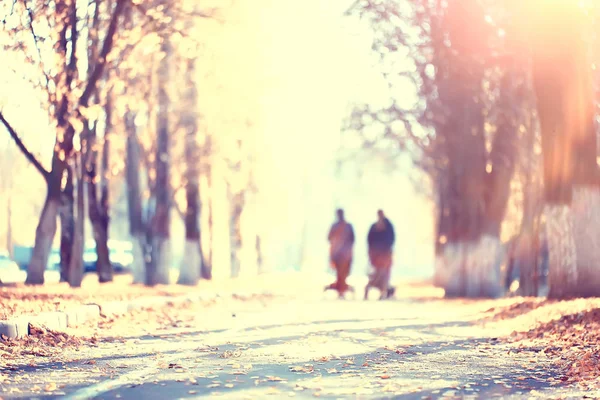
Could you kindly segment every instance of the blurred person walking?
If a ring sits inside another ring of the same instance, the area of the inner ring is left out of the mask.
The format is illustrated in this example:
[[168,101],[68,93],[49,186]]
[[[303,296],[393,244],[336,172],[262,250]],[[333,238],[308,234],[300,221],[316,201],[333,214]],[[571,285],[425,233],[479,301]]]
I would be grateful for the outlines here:
[[394,295],[395,288],[389,286],[392,263],[392,248],[395,241],[395,234],[393,226],[382,210],[378,210],[377,215],[377,220],[371,227],[368,234],[368,249],[369,259],[373,269],[369,276],[369,281],[365,289],[364,299],[367,300],[370,289],[374,287],[380,290],[380,300],[386,299]]
[[332,226],[329,232],[328,237],[330,245],[330,265],[336,272],[336,281],[325,287],[325,291],[330,290],[336,290],[341,299],[348,290],[353,291],[353,288],[349,286],[346,282],[347,277],[349,276],[352,262],[353,252],[353,247],[355,240],[354,231],[352,225],[345,220],[344,212],[341,208],[336,211],[337,216],[337,220]]

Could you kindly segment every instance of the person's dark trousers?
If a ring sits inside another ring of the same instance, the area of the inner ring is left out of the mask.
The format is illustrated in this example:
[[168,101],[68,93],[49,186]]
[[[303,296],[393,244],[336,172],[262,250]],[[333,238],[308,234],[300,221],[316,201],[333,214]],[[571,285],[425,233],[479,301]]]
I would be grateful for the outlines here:
[[394,296],[395,292],[395,287],[388,287],[387,291],[387,295],[386,298],[390,298]]

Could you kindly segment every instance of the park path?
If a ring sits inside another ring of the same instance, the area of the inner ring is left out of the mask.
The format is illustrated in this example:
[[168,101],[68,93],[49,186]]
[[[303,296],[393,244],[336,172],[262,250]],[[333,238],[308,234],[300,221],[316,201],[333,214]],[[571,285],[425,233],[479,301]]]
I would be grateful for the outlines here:
[[403,398],[412,399],[435,398],[581,398],[581,394],[562,386],[560,371],[536,349],[523,350],[500,339],[513,328],[499,323],[480,323],[487,309],[500,306],[502,301],[459,301],[405,298],[389,301],[338,300],[326,295],[304,295],[249,299],[243,301],[225,298],[208,308],[191,307],[173,311],[169,324],[156,327],[133,325],[127,330],[104,331],[95,346],[65,351],[60,360],[16,368],[10,384],[0,382],[3,390],[2,398],[53,398],[60,396],[69,399],[171,399],[204,397],[208,396],[227,399],[276,398]]

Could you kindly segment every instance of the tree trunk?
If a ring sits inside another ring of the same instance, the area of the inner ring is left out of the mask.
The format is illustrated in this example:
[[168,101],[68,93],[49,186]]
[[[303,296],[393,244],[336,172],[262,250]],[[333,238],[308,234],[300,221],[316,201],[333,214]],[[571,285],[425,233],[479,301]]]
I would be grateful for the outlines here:
[[463,296],[477,297],[482,296],[482,281],[485,267],[482,260],[473,259],[479,252],[479,243],[483,233],[485,214],[485,198],[486,158],[485,139],[483,135],[483,112],[481,102],[475,103],[480,96],[479,90],[474,82],[478,82],[475,74],[469,71],[459,71],[456,64],[454,74],[458,86],[454,91],[453,95],[448,97],[453,110],[449,116],[446,129],[449,134],[446,138],[449,166],[447,186],[448,192],[443,195],[447,203],[449,229],[444,257],[451,267],[448,271],[449,277],[446,288],[446,295],[450,297]]
[[171,47],[168,39],[164,38],[160,49],[164,54],[158,66],[158,102],[157,125],[156,164],[156,174],[155,193],[156,205],[151,225],[152,233],[152,253],[150,269],[147,273],[146,285],[169,284],[170,260],[170,209],[171,205],[170,182],[170,174],[169,117],[170,101],[168,93],[170,59]]
[[[447,34],[433,36],[439,106],[442,112],[436,125],[444,177],[439,194],[438,240],[436,244],[436,259],[437,280],[444,282],[446,296],[495,297],[500,296],[503,287],[500,272],[504,251],[499,237],[501,224],[504,217],[514,162],[510,154],[516,132],[511,130],[510,117],[498,120],[500,132],[496,134],[488,159],[486,142],[484,105],[482,84],[485,72],[481,58],[487,50],[486,36],[489,31],[484,22],[484,13],[481,5],[474,1],[451,0],[447,4],[447,9],[439,27]],[[472,23],[468,26],[464,25],[465,14]],[[513,87],[502,82],[504,91]],[[451,48],[445,43],[448,38]]]
[[[201,273],[201,277],[208,280],[212,279],[212,271],[213,249],[213,206],[212,181],[212,169],[209,164],[206,171],[207,191],[206,189],[208,202],[207,203],[208,206],[206,211],[208,216],[208,250],[206,253],[202,250],[202,255],[206,254],[203,258]],[[210,147],[210,142],[206,145]]]
[[57,219],[61,202],[60,197],[47,195],[36,230],[34,246],[31,258],[28,265],[27,272],[26,284],[31,285],[40,285],[44,283],[44,274],[48,259],[52,246],[57,227]]
[[62,203],[60,210],[61,231],[60,252],[60,278],[61,282],[68,282],[70,274],[69,270],[71,265],[72,252],[75,233],[75,214],[74,205],[75,203],[73,177],[74,172],[72,166],[68,165],[65,170],[66,176],[66,182],[61,194]]
[[66,172],[63,161],[59,159],[57,152],[53,153],[52,169],[47,178],[47,194],[36,229],[34,246],[27,270],[26,284],[31,285],[40,285],[44,283],[44,274],[52,247],[57,228],[57,220],[62,203],[61,190],[61,185],[63,172]]
[[540,240],[540,199],[541,188],[539,184],[539,166],[538,157],[534,151],[538,130],[533,122],[533,110],[528,113],[524,145],[522,149],[521,163],[525,163],[525,169],[520,173],[524,176],[523,187],[523,213],[519,235],[516,239],[514,259],[519,272],[519,293],[523,296],[538,296],[540,289],[542,254],[542,244]]
[[573,216],[573,233],[577,259],[577,282],[575,290],[571,295],[581,297],[600,297],[600,268],[597,263],[600,259],[600,189],[596,186],[587,186],[577,185],[574,190],[572,206]]
[[145,280],[145,251],[146,243],[144,235],[145,229],[143,219],[139,169],[141,166],[140,150],[134,121],[136,116],[129,110],[125,114],[124,120],[127,134],[126,145],[126,156],[125,165],[127,192],[128,215],[130,234],[132,239],[133,253],[132,271],[134,283],[143,283]]
[[110,93],[109,93],[105,104],[106,117],[101,166],[100,189],[100,197],[98,200],[98,191],[96,183],[98,180],[98,175],[97,162],[98,158],[97,143],[97,131],[95,126],[87,135],[87,147],[86,151],[87,157],[88,212],[93,231],[94,238],[96,245],[96,251],[97,257],[96,266],[99,282],[102,283],[111,282],[113,279],[113,268],[110,259],[110,254],[108,246],[109,218],[108,182],[109,166],[110,136],[110,131],[112,127],[111,114],[112,108]]
[[74,216],[74,235],[72,239],[72,244],[70,262],[68,272],[68,282],[71,287],[80,287],[82,282],[84,270],[83,259],[85,234],[84,230],[85,220],[85,190],[83,177],[85,173],[81,152],[75,159],[75,165],[71,168],[75,168],[76,184],[77,189],[76,202],[76,212]]
[[504,219],[510,195],[510,185],[515,169],[516,161],[519,151],[517,144],[519,127],[521,123],[520,112],[514,110],[524,96],[524,74],[513,66],[509,66],[501,79],[499,100],[496,106],[497,115],[495,122],[497,129],[494,135],[488,163],[490,169],[486,178],[486,224],[485,233],[494,237],[500,237],[502,223]]
[[435,253],[434,275],[433,280],[434,286],[443,288],[447,285],[449,277],[449,271],[445,262],[444,253],[450,231],[450,210],[446,198],[448,191],[446,179],[438,175],[436,184],[437,204],[437,214],[435,234],[435,241],[434,245]]
[[242,246],[241,223],[241,216],[244,206],[245,195],[243,189],[241,192],[230,196],[231,200],[230,234],[231,274],[231,278],[239,277],[241,265],[240,254]]
[[[542,135],[542,147],[544,163],[544,189],[546,227],[549,252],[549,298],[563,298],[598,295],[600,291],[596,282],[600,271],[597,261],[600,257],[600,250],[597,237],[600,233],[598,225],[600,211],[599,176],[597,162],[596,128],[594,121],[595,107],[593,91],[591,64],[588,58],[588,46],[583,37],[590,37],[587,24],[588,20],[582,9],[570,3],[561,3],[541,14],[536,11],[531,15],[533,80]],[[555,27],[558,23],[565,28],[557,31]]]
[[187,206],[185,216],[185,250],[183,263],[180,267],[180,273],[177,284],[196,285],[199,279],[203,266],[201,239],[200,216],[201,207],[199,174],[200,154],[197,136],[197,94],[194,79],[195,68],[193,59],[189,59],[186,66],[186,90],[184,94],[184,106],[182,111],[181,124],[186,129],[185,144],[185,155],[186,170],[185,174],[186,184],[186,194]]
[[256,235],[255,243],[255,247],[257,258],[256,262],[257,264],[257,272],[259,275],[263,273],[264,272],[263,267],[263,256],[261,244],[261,237],[258,235]]

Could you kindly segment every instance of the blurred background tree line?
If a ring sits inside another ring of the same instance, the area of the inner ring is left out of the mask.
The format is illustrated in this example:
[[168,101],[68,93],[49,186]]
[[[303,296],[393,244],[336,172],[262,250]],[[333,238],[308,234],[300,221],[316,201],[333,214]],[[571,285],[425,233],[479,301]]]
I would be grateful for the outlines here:
[[[378,33],[372,47],[381,57],[381,65],[390,85],[392,95],[388,106],[375,109],[367,105],[355,108],[348,123],[354,134],[366,136],[370,143],[389,141],[410,152],[436,202],[436,223],[435,244],[437,284],[445,288],[447,296],[491,297],[502,295],[517,268],[522,295],[537,295],[546,273],[549,297],[598,296],[600,274],[595,266],[600,258],[595,230],[598,211],[596,126],[597,110],[596,25],[598,10],[594,2],[532,1],[526,5],[509,1],[447,0],[423,0],[408,2],[382,1],[358,1],[350,12],[367,19]],[[395,87],[403,79],[414,80],[420,97],[414,106],[405,108],[393,97],[402,93]],[[397,61],[406,58],[412,61],[403,65]]]
[[[9,95],[0,119],[23,158],[4,145],[2,191],[9,194],[29,178],[14,175],[15,164],[29,162],[44,179],[44,193],[26,280],[41,285],[56,236],[59,242],[61,278],[76,287],[81,283],[86,230],[93,234],[100,282],[113,279],[108,240],[116,225],[128,231],[133,247],[133,280],[151,285],[169,282],[173,242],[184,243],[178,282],[190,285],[217,272],[233,276],[258,270],[275,251],[295,255],[278,258],[324,266],[310,241],[322,241],[334,206],[340,202],[330,181],[315,180],[333,162],[340,168],[362,156],[385,158],[385,169],[396,169],[408,155],[414,167],[408,169],[416,187],[433,202],[430,232],[436,284],[444,288],[447,296],[495,297],[503,294],[515,275],[522,295],[538,295],[546,279],[550,297],[598,295],[600,276],[595,267],[600,257],[600,236],[594,232],[600,215],[596,178],[596,22],[599,12],[591,0],[576,6],[566,0],[532,1],[527,8],[509,0],[342,0],[326,9],[317,2],[289,7],[287,19],[274,11],[269,20],[273,30],[264,29],[266,11],[276,7],[272,1],[255,8],[241,1],[225,5],[221,2],[102,0],[8,1],[1,6],[4,50],[32,88],[29,98],[43,105],[53,136],[44,155],[33,152],[31,129],[10,107]],[[326,55],[336,44],[359,39],[351,35],[328,39],[294,25],[299,37],[286,36],[279,42],[271,36],[286,22],[308,16],[324,26],[340,18],[362,26],[374,59],[368,61],[384,83],[376,101],[353,100],[347,89],[353,81],[329,82],[326,78],[352,68]],[[312,60],[278,58],[271,70],[264,69],[265,47],[318,48]],[[284,87],[289,103],[280,105],[275,95],[253,96],[253,88],[268,89],[275,81]],[[224,42],[240,40],[240,24],[253,39],[230,55]],[[299,245],[290,249],[275,221],[283,217],[294,229],[287,234]],[[11,249],[14,202],[7,202],[6,246]],[[299,64],[297,82],[279,72]],[[402,196],[393,198],[398,209],[412,207]],[[173,217],[183,221],[184,231],[173,234]],[[301,99],[303,107],[285,115],[294,105],[292,99]],[[311,212],[323,224],[307,224]],[[296,170],[284,169],[286,163],[299,165]],[[263,135],[269,129],[281,135]]]

